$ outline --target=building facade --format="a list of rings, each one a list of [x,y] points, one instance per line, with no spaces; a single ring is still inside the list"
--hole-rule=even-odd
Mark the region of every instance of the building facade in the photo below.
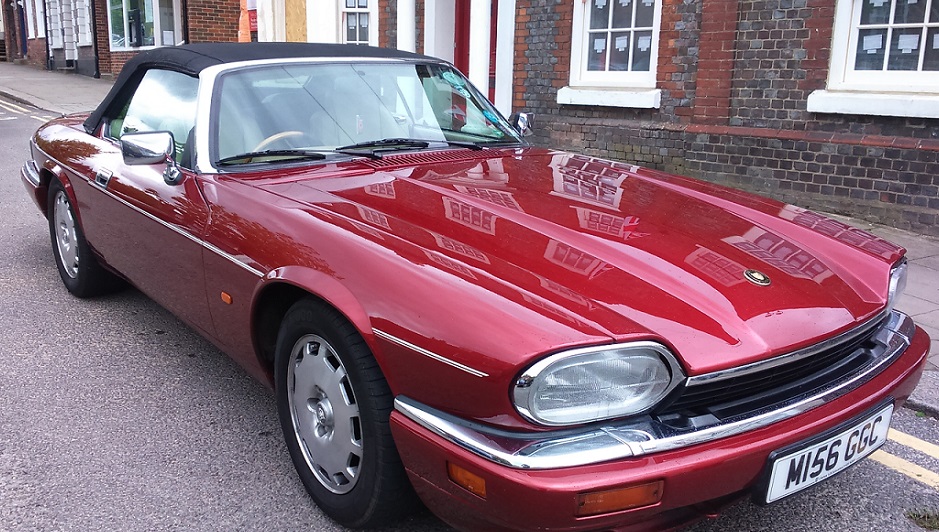
[[[852,215],[939,237],[939,0],[709,0],[705,2],[666,0],[518,0],[515,109],[533,110],[538,116],[540,143],[695,176],[816,209]]]
[[[216,42],[250,40],[250,21],[245,0],[2,0],[3,16],[5,58],[56,70],[66,70],[89,76],[116,75],[126,61],[140,51],[161,46],[169,46],[185,42]]]

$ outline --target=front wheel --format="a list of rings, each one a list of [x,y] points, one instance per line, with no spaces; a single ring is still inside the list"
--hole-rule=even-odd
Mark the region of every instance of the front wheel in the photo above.
[[[81,298],[90,297],[112,291],[120,286],[120,281],[112,274],[100,266],[85,238],[70,199],[62,184],[55,178],[50,182],[47,202],[49,227],[54,258],[62,281],[71,294]]]
[[[401,517],[413,508],[416,498],[405,473],[390,433],[389,420],[393,398],[382,373],[366,344],[354,328],[335,310],[313,299],[305,299],[293,304],[284,318],[278,337],[275,360],[275,379],[278,413],[289,453],[304,486],[319,507],[334,520],[347,527],[369,527],[382,525]]]

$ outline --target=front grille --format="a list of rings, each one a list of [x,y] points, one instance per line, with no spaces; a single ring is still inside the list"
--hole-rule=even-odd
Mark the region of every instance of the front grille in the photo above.
[[[856,374],[873,362],[876,344],[875,337],[886,321],[886,317],[870,322],[828,343],[755,365],[737,372],[728,372],[726,376],[690,378],[689,384],[675,391],[671,399],[655,412],[659,419],[670,424],[689,427],[699,426],[701,422],[693,422],[695,418],[709,418],[714,421],[756,412],[797,397],[817,391]]]

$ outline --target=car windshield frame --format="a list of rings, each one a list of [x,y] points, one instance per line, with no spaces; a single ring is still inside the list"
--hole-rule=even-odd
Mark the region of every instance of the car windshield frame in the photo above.
[[[318,151],[344,158],[367,157],[397,151],[495,148],[527,145],[520,135],[484,96],[450,64],[442,61],[360,60],[314,60],[268,62],[227,69],[218,75],[212,88],[209,136],[209,159],[214,170],[238,171],[239,165],[219,164],[219,160],[230,159],[239,154],[269,150],[299,150]],[[305,164],[335,163],[336,157],[330,156],[322,159],[306,159]],[[375,149],[343,150],[347,146],[375,144]],[[381,142],[390,138],[416,141],[389,145]],[[285,157],[283,162],[297,164],[297,158]]]

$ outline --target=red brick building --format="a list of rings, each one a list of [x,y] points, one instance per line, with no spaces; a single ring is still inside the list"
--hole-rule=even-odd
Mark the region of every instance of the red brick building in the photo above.
[[[939,235],[939,5],[939,0],[711,0],[700,2],[667,0],[517,0],[514,109],[537,113],[537,142],[699,177],[817,209],[850,214],[931,235]]]

